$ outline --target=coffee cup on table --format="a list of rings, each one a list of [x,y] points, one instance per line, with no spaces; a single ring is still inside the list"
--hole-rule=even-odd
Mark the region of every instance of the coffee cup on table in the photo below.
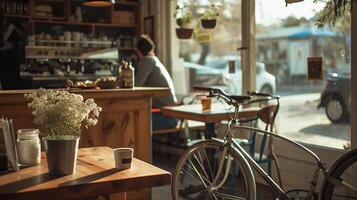
[[[230,60],[229,62],[228,60],[229,72],[230,74],[234,74],[235,72],[235,60]]]
[[[202,97],[201,99],[202,111],[206,112],[211,110],[211,103],[212,99],[209,97]]]
[[[135,151],[131,148],[116,148],[115,150],[114,148],[114,152],[115,166],[116,168],[121,170],[128,169],[132,166],[131,165],[133,157],[133,151]]]

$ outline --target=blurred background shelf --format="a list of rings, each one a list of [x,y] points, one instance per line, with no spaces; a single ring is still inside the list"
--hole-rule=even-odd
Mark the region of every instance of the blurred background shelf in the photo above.
[[[28,31],[31,36],[42,31],[41,29],[33,24],[40,23],[55,26],[61,25],[66,26],[77,26],[81,29],[80,27],[90,27],[90,32],[88,28],[84,28],[82,32],[95,34],[99,32],[96,30],[100,28],[100,32],[105,32],[109,29],[116,29],[120,28],[119,33],[126,34],[130,33],[132,37],[138,37],[141,33],[141,28],[140,24],[141,18],[141,12],[140,1],[130,1],[120,0],[115,2],[112,6],[100,8],[95,8],[82,6],[82,1],[76,0],[26,0],[20,1],[4,0],[0,0],[0,4],[4,9],[4,17],[10,21],[27,21],[32,28]]]

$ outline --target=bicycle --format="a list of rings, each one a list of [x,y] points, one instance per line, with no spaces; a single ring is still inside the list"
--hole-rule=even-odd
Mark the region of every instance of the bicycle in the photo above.
[[[325,168],[317,155],[302,145],[272,132],[253,127],[239,125],[237,121],[240,107],[250,103],[252,96],[235,96],[229,95],[219,89],[202,87],[195,87],[195,89],[208,92],[208,97],[215,97],[224,100],[228,105],[232,105],[235,109],[234,116],[227,124],[228,129],[223,139],[214,138],[210,139],[205,139],[188,148],[179,160],[173,177],[172,192],[174,200],[183,199],[210,199],[214,200],[223,199],[245,199],[252,200],[256,199],[256,186],[252,168],[270,185],[274,198],[286,200],[314,199],[329,200],[340,196],[335,196],[339,189],[348,190],[351,195],[351,199],[357,199],[357,178],[352,179],[353,183],[348,180],[352,175],[357,176],[357,148],[346,153],[337,160],[329,170]],[[254,160],[239,144],[234,138],[232,133],[232,129],[253,131],[273,137],[278,138],[295,146],[309,154],[316,161],[316,165],[309,189],[310,190],[292,190],[284,191]],[[320,191],[320,197],[315,191],[319,176],[320,170],[324,176]],[[261,93],[264,98],[271,99],[278,99],[278,96],[269,96]],[[239,170],[239,175],[236,174],[238,168]]]

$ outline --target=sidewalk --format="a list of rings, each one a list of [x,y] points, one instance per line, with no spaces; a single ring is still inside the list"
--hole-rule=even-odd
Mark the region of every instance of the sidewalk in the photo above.
[[[315,93],[320,93],[323,89],[323,84],[315,84],[317,85],[309,84],[302,84],[298,85],[294,84],[296,85],[279,85],[278,84],[276,93],[283,96],[288,95],[298,94]]]

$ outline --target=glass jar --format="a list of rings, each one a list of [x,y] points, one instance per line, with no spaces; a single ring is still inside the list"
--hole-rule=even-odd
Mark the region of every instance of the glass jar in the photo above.
[[[35,165],[40,163],[41,159],[41,148],[39,136],[39,130],[37,129],[19,129],[17,132],[17,148],[19,163],[19,165],[24,166],[30,166]]]

